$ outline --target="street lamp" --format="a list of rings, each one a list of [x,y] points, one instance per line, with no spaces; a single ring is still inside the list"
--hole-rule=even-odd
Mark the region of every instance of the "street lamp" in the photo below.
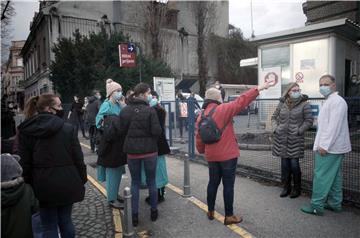
[[[184,158],[184,176],[183,195],[181,196],[186,197],[191,197],[190,180],[189,161],[189,156]],[[180,40],[181,40],[182,56],[181,78],[181,82],[183,80],[184,62],[184,48],[183,46],[184,38],[188,37],[188,31],[187,33],[183,26],[179,31],[178,29]],[[189,138],[188,143],[191,143],[192,140],[190,138],[191,133],[189,133]]]

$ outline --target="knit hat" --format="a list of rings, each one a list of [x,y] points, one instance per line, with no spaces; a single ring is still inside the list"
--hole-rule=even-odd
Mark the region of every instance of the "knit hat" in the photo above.
[[[209,88],[205,93],[205,99],[208,99],[215,100],[221,103],[223,102],[222,100],[221,91],[215,88]]]
[[[22,173],[23,171],[19,163],[18,164],[18,160],[20,160],[20,157],[16,155],[6,154],[1,154],[1,182],[5,182],[10,181],[22,176]]]
[[[121,85],[116,82],[115,82],[111,79],[107,79],[106,82],[106,97],[108,97],[115,91],[119,89],[122,89]]]

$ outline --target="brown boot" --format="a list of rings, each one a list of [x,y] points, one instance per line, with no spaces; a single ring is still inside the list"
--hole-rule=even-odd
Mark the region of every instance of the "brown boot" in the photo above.
[[[224,225],[228,225],[235,224],[242,222],[243,219],[240,217],[238,217],[234,215],[230,216],[226,216],[224,220]]]
[[[214,211],[208,211],[207,214],[207,216],[209,220],[213,220],[214,218]]]

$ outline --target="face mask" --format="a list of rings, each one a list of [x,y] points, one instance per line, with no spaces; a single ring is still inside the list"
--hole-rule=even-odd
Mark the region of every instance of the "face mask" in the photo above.
[[[331,94],[332,90],[331,92],[330,86],[321,86],[319,91],[320,91],[321,94],[325,97],[326,97]]]
[[[101,99],[101,95],[97,95],[95,96],[99,101]]]
[[[358,80],[354,79],[353,78],[352,83],[356,84],[354,83],[357,83],[357,81]]]
[[[220,86],[218,85],[215,86],[216,89],[220,89]]]
[[[153,107],[157,105],[158,103],[158,102],[157,98],[152,98],[150,102],[149,103],[151,107]]]
[[[64,114],[64,110],[62,109],[58,110],[52,107],[52,109],[56,111],[56,114],[55,115],[61,118],[63,118]]]
[[[152,95],[151,94],[147,96],[147,102],[148,100],[149,104],[152,99]]]
[[[291,92],[290,95],[291,98],[294,99],[298,99],[301,95],[301,93],[299,92]]]
[[[118,101],[120,100],[122,96],[122,92],[115,92],[113,97],[114,97],[115,100]]]

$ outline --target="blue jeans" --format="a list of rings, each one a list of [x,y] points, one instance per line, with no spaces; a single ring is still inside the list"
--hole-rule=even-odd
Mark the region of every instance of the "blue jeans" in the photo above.
[[[299,159],[295,158],[281,158],[281,176],[282,182],[289,181],[291,185],[291,175],[292,175],[294,179],[294,183],[296,183],[297,178],[300,178],[301,180],[301,171],[299,163]]]
[[[42,236],[45,238],[58,238],[58,227],[62,238],[75,238],[75,229],[71,219],[72,208],[72,204],[70,205],[53,207],[49,208],[40,208],[40,214],[42,230]]]
[[[153,211],[157,209],[157,200],[158,202],[156,183],[156,175],[157,157],[149,157],[151,158],[131,159],[127,159],[128,167],[130,171],[131,177],[132,209],[132,214],[138,214],[139,200],[139,192],[141,181],[141,165],[143,160],[146,177],[146,182],[148,186],[149,191],[151,208]]]
[[[209,211],[214,211],[215,204],[218,187],[222,179],[223,187],[223,196],[225,207],[225,216],[232,216],[233,214],[234,187],[235,179],[235,175],[237,163],[237,158],[221,162],[208,162],[209,170],[209,181],[207,189],[207,202]]]

